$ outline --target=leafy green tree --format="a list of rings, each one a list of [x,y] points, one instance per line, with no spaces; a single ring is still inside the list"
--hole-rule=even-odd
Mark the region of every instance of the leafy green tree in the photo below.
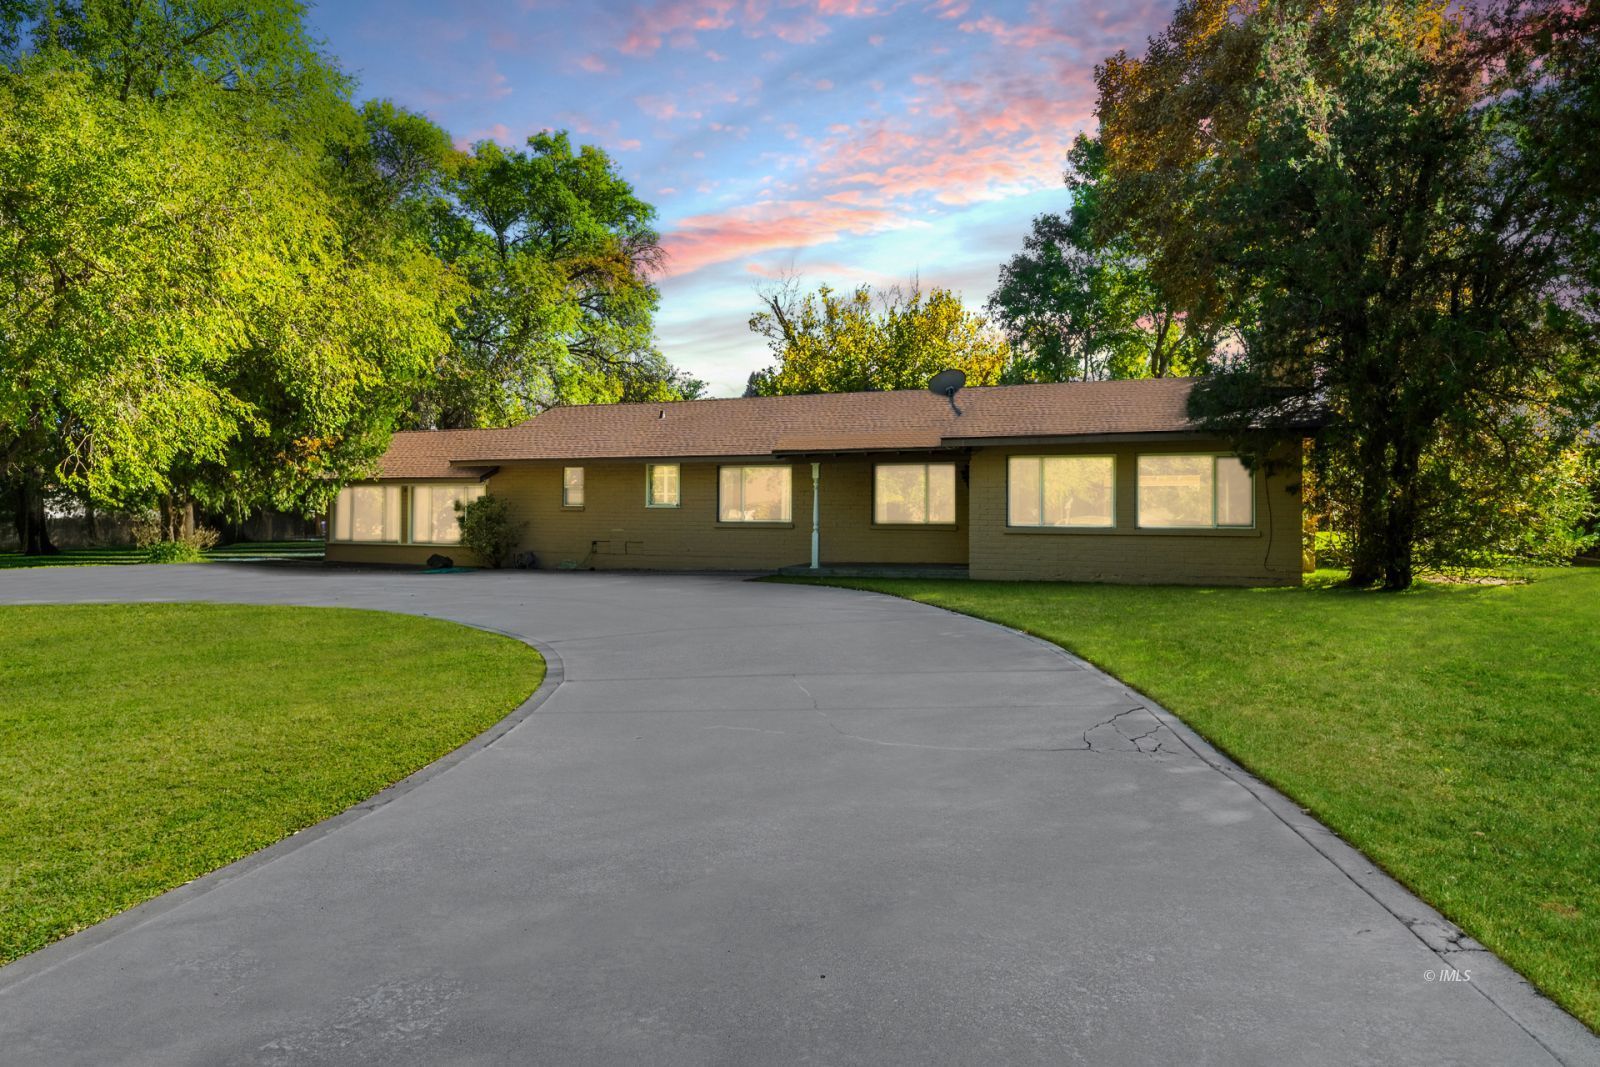
[[[123,101],[202,101],[213,118],[256,135],[270,135],[315,145],[342,127],[348,130],[352,117],[345,102],[350,83],[306,30],[304,5],[298,0],[54,0],[7,0],[0,4],[0,45],[30,36],[34,53],[70,57],[75,67],[88,73],[97,89]]]
[[[925,294],[915,282],[907,289],[893,286],[876,293],[865,284],[847,293],[822,285],[814,293],[802,292],[793,279],[761,295],[765,309],[750,318],[750,329],[766,338],[776,362],[751,376],[748,395],[772,395],[922,388],[939,371],[951,368],[965,370],[970,385],[996,384],[1011,352],[1006,340],[981,316],[966,310],[956,293],[935,287]]]
[[[41,520],[44,494],[62,489],[111,508],[160,505],[172,528],[189,527],[194,503],[234,513],[262,505],[306,511],[320,508],[339,480],[368,467],[448,340],[442,328],[459,296],[452,278],[420,243],[374,239],[330,174],[327,137],[359,130],[336,75],[305,42],[297,4],[115,4],[39,5],[30,48],[18,50],[0,76],[0,269],[13,296],[0,315],[0,477]]]
[[[456,427],[509,425],[557,404],[605,402],[670,395],[693,383],[677,374],[653,345],[653,316],[660,296],[650,277],[661,260],[653,208],[637,197],[605,152],[591,145],[575,149],[566,133],[530,136],[527,150],[508,150],[486,140],[457,160],[432,208],[432,242],[438,255],[462,274],[470,288],[449,348],[440,358],[433,383],[417,397],[409,419],[416,426]]]
[[[1217,0],[1189,0],[1141,60],[1118,55],[1097,72],[1107,172],[1101,199],[1102,226],[1125,236],[1158,283],[1199,326],[1241,323],[1239,343],[1196,391],[1193,414],[1262,462],[1270,439],[1320,413],[1317,480],[1338,497],[1353,540],[1351,582],[1397,589],[1411,584],[1421,542],[1438,558],[1470,556],[1493,524],[1450,525],[1465,492],[1485,493],[1492,506],[1512,507],[1525,476],[1561,459],[1580,427],[1594,425],[1600,276],[1600,153],[1592,131],[1600,125],[1600,14],[1589,6],[1544,2],[1488,7],[1427,1],[1305,0],[1269,8]]]
[[[1104,151],[1099,141],[1079,135],[1070,154],[1066,182],[1072,197],[1068,213],[1036,216],[1022,251],[1001,267],[999,283],[988,304],[988,312],[1010,341],[1014,356],[1003,377],[1013,382],[1088,380],[1106,378],[1163,377],[1200,371],[1213,345],[1210,337],[1196,334],[1172,302],[1163,298],[1150,274],[1123,236],[1098,226],[1100,186],[1105,170]]]

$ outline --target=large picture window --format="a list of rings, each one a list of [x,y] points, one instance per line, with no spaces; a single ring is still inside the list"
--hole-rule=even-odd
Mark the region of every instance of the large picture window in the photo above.
[[[675,508],[680,506],[680,468],[678,464],[651,464],[646,466],[646,507],[659,508]]]
[[[791,468],[787,466],[764,466],[722,467],[719,472],[719,521],[727,523],[774,523],[791,521]]]
[[[874,522],[880,524],[953,524],[956,520],[956,469],[954,464],[879,464],[874,468]]]
[[[1075,527],[1108,528],[1114,526],[1114,460],[1108,456],[1017,456],[1010,458],[1008,470],[1008,525],[1015,527]]]
[[[419,484],[411,488],[411,542],[426,544],[459,544],[461,536],[456,502],[463,504],[480,497],[486,492],[483,485]]]
[[[1237,457],[1213,455],[1145,455],[1138,458],[1138,488],[1139,526],[1150,528],[1187,528],[1250,527],[1254,525],[1253,477]]]
[[[334,507],[333,540],[348,542],[383,542],[396,543],[401,540],[401,487],[396,485],[356,485],[341,490]]]
[[[562,507],[580,508],[584,506],[585,494],[585,472],[583,467],[564,467],[563,471],[562,492]]]

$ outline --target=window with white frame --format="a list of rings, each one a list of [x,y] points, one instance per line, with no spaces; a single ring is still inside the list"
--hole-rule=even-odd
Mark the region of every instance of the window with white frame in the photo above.
[[[726,523],[767,523],[790,522],[792,497],[791,467],[763,465],[759,466],[727,466],[719,469],[719,521]]]
[[[874,522],[878,524],[953,524],[956,520],[956,469],[954,464],[920,463],[916,464],[877,464],[874,469]]]
[[[336,541],[398,543],[402,536],[401,524],[402,518],[401,487],[397,485],[355,485],[342,489],[334,505],[332,539]]]
[[[1070,527],[1109,528],[1114,526],[1115,475],[1113,458],[1109,456],[1012,456],[1008,464],[1008,525],[1014,527]]]
[[[1237,457],[1225,455],[1141,455],[1138,460],[1138,492],[1139,526],[1149,528],[1187,528],[1250,527],[1254,525],[1253,475]]]
[[[411,542],[423,544],[459,544],[461,536],[457,503],[464,505],[484,495],[485,489],[482,484],[419,484],[411,487]]]
[[[648,464],[646,468],[646,477],[647,507],[658,508],[675,508],[680,506],[680,468],[678,464]]]
[[[563,471],[562,488],[562,507],[584,507],[585,492],[585,471],[583,467],[564,467]]]

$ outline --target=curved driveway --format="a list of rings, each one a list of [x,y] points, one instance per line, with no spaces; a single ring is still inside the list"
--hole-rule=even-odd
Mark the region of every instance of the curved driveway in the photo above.
[[[0,1026],[6,1063],[1222,1063],[1548,1063],[1592,1056],[1595,1044],[1430,912],[1114,680],[1045,645],[995,626],[884,596],[711,577],[597,574],[402,574],[217,566],[47,569],[0,574],[0,601],[195,600],[341,605],[437,615],[520,635],[552,653],[553,678],[514,727],[430,774],[326,825],[0,970]],[[1474,983],[1424,980],[1443,965],[1477,969]]]

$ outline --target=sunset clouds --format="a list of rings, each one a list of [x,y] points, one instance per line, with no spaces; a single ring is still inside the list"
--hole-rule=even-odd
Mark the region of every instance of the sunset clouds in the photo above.
[[[660,328],[667,355],[724,390],[736,388],[762,355],[745,328],[756,280],[798,269],[813,282],[920,275],[926,284],[959,285],[973,304],[985,300],[999,262],[1018,247],[1032,214],[1065,206],[1060,174],[1073,136],[1093,126],[1093,67],[1117,48],[1136,49],[1169,18],[1166,4],[952,0],[662,0],[658,2],[466,2],[447,18],[424,0],[350,0],[313,11],[332,49],[361,77],[361,92],[424,110],[464,140],[486,137],[512,145],[541,128],[563,128],[612,152],[625,175],[658,206],[666,260]]]

